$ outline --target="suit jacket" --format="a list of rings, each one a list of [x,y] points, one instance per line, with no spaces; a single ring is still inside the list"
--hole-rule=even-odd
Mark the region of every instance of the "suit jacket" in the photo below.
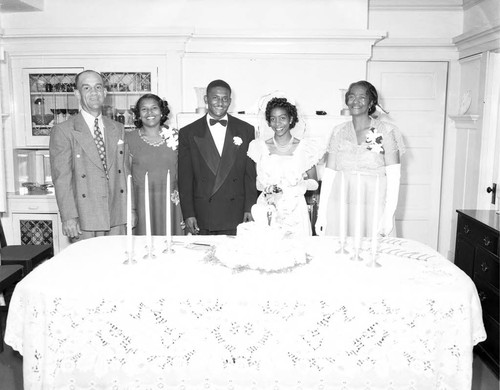
[[[63,222],[72,218],[78,218],[81,229],[91,231],[106,231],[111,227],[126,224],[126,178],[129,172],[128,154],[125,149],[123,125],[103,116],[106,156],[109,180],[107,178],[92,135],[81,113],[66,121],[53,127],[51,131],[50,142],[50,152],[51,170],[58,207]]]
[[[236,229],[237,225],[243,221],[244,212],[249,212],[257,197],[255,164],[247,155],[248,145],[255,137],[255,132],[253,126],[228,114],[228,120],[222,156],[220,156],[207,123],[206,115],[181,129],[179,133],[179,146],[178,183],[182,213],[184,218],[196,217],[199,228],[215,231]],[[241,145],[236,144],[241,140]]]

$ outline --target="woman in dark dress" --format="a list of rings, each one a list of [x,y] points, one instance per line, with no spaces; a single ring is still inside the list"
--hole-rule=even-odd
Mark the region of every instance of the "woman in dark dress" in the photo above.
[[[154,94],[145,94],[139,98],[135,106],[134,111],[136,129],[126,133],[125,138],[130,154],[131,167],[137,217],[137,224],[134,230],[134,235],[146,235],[145,212],[145,175],[148,171],[150,207],[151,231],[152,235],[166,235],[166,183],[168,170],[170,170],[171,191],[168,195],[172,202],[171,207],[171,217],[172,235],[184,235],[181,224],[182,219],[177,188],[177,159],[178,131],[163,124],[167,121],[169,112],[168,103]]]

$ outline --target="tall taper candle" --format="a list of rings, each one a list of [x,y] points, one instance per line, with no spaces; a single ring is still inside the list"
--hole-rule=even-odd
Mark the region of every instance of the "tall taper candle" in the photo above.
[[[358,171],[357,175],[356,184],[357,189],[356,202],[356,209],[355,232],[355,246],[354,244],[355,249],[359,250],[361,245],[361,189],[361,185],[360,174]]]
[[[172,241],[171,222],[171,191],[170,174],[170,170],[168,170],[167,173],[166,194],[166,234],[167,244],[168,248],[170,246]]]
[[[339,231],[340,239],[342,243],[345,242],[346,236],[346,212],[345,189],[345,175],[344,171],[340,171],[341,175],[340,198],[340,224]]]
[[[132,196],[131,175],[129,174],[127,178],[127,232],[126,230],[127,236],[127,254],[129,259],[131,258],[132,254],[132,200]]]
[[[150,209],[149,187],[148,172],[146,172],[145,177],[145,213],[146,235],[146,240],[149,252],[150,251],[152,250],[152,239],[151,230]]]
[[[375,186],[374,203],[373,217],[372,226],[372,255],[374,256],[376,255],[377,247],[378,227],[379,223],[378,219],[380,218],[378,217],[379,211],[378,213],[379,205],[379,194],[380,180],[379,175],[377,175],[376,180]]]

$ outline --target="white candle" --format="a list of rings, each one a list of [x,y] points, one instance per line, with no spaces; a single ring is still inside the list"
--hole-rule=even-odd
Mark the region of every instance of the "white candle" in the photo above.
[[[168,170],[167,173],[166,194],[166,230],[167,244],[170,245],[171,243],[172,238],[171,225],[171,193],[170,174],[170,170]]]
[[[150,251],[152,248],[151,224],[150,215],[150,208],[149,187],[148,172],[146,172],[145,177],[145,216],[146,232],[146,236],[148,248]]]
[[[346,236],[346,212],[345,189],[345,175],[344,171],[341,171],[341,175],[340,198],[340,224],[339,233],[341,242],[345,242]]]
[[[132,253],[132,198],[131,191],[132,193],[131,179],[131,175],[128,175],[127,180],[127,236],[127,253],[129,258],[131,257]]]
[[[376,255],[377,247],[378,226],[378,222],[379,194],[379,190],[380,182],[379,184],[380,179],[378,174],[376,180],[375,186],[374,203],[373,217],[372,226],[372,255],[374,256]]]
[[[356,208],[355,231],[355,247],[356,249],[360,249],[361,239],[361,185],[360,174],[358,171],[357,176],[357,181],[356,179],[357,185]]]

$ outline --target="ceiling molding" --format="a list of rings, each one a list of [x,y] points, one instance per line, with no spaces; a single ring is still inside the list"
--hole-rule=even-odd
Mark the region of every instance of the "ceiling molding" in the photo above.
[[[480,52],[494,50],[498,50],[500,47],[500,26],[495,26],[488,29],[475,29],[454,37],[453,42],[458,48],[460,54],[460,58],[466,57]]]
[[[467,10],[480,3],[484,1],[485,0],[463,0],[463,9],[466,10]]]
[[[38,12],[44,10],[44,0],[0,0],[0,14],[5,13],[28,12]]]
[[[458,52],[457,48],[450,39],[412,38],[387,38],[377,43],[373,48],[372,60],[385,61],[399,61],[403,60],[414,61],[449,61],[458,60]]]
[[[387,10],[391,11],[414,10],[423,11],[421,10],[436,11],[463,10],[463,0],[369,0],[369,10]],[[480,0],[469,0],[472,1],[482,1]]]
[[[227,29],[206,29],[198,30],[180,29],[174,32],[171,28],[165,29],[145,29],[121,31],[114,29],[108,29],[97,32],[93,29],[42,29],[5,29],[0,37],[5,50],[12,54],[26,52],[58,53],[62,52],[69,53],[77,52],[82,45],[90,46],[97,52],[109,52],[114,53],[136,51],[143,53],[154,51],[176,51],[191,55],[202,55],[231,53],[246,56],[265,56],[270,54],[284,56],[306,55],[320,57],[339,56],[345,58],[370,58],[372,47],[386,37],[387,32],[361,29],[329,29],[309,31],[286,30],[274,31],[268,30],[264,31],[248,30],[227,31]]]

